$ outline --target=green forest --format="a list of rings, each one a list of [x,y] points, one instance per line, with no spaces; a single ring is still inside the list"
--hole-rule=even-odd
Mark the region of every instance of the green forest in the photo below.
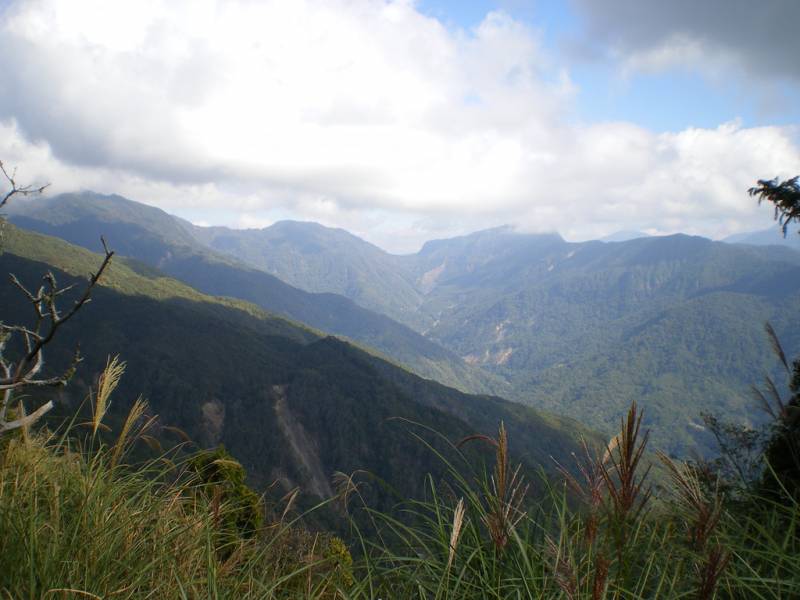
[[[393,256],[345,232],[309,223],[283,222],[258,231],[199,227],[154,208],[115,196],[81,193],[42,198],[8,211],[11,223],[97,251],[100,231],[117,241],[120,253],[207,294],[231,296],[349,341],[420,376],[472,394],[491,394],[578,420],[609,438],[633,398],[645,409],[645,420],[660,448],[679,457],[714,454],[716,441],[702,423],[701,413],[722,413],[739,422],[761,420],[761,412],[753,410],[749,389],[767,374],[779,375],[762,325],[769,320],[790,354],[800,351],[800,316],[792,309],[800,299],[798,252],[784,247],[731,244],[685,235],[640,238],[618,243],[591,242],[567,243],[558,235],[521,234],[504,227],[426,244],[416,255]]]

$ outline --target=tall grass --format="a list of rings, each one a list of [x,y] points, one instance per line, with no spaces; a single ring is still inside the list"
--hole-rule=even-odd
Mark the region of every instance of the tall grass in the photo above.
[[[574,469],[564,469],[564,481],[554,484],[544,476],[540,477],[538,501],[522,503],[514,496],[502,493],[501,474],[511,472],[499,450],[491,474],[473,471],[463,456],[449,462],[452,477],[446,483],[429,480],[426,499],[404,503],[399,516],[366,510],[378,525],[379,541],[362,540],[365,549],[352,598],[437,599],[578,598],[800,598],[800,509],[788,495],[777,502],[751,494],[728,506],[714,487],[699,483],[700,474],[694,467],[662,457],[668,477],[657,498],[653,494],[645,457],[647,436],[640,431],[641,417],[634,405],[622,424],[621,433],[604,450],[588,449]],[[496,526],[498,515],[516,514],[500,537]],[[498,450],[504,446],[502,427],[496,440],[490,440]]]
[[[290,517],[293,493],[256,532],[233,536],[225,524],[237,522],[237,503],[227,501],[223,490],[191,469],[192,457],[174,451],[131,465],[128,451],[146,437],[151,422],[144,403],[137,401],[119,433],[103,431],[102,418],[108,409],[113,381],[121,376],[120,363],[111,360],[95,400],[93,418],[60,434],[26,431],[0,442],[0,598],[216,598],[336,598],[357,600],[559,598],[575,599],[632,598],[800,598],[800,507],[790,496],[762,498],[752,493],[729,504],[695,467],[660,456],[666,476],[663,488],[651,481],[646,455],[647,435],[641,431],[641,415],[634,405],[621,424],[621,432],[604,448],[589,448],[556,479],[542,474],[528,486],[509,457],[507,434],[501,424],[497,437],[473,436],[461,442],[483,441],[494,449],[492,464],[485,467],[471,463],[456,444],[439,457],[450,471],[443,481],[428,476],[425,498],[407,500],[390,513],[374,511],[360,500],[357,477],[339,474],[343,519],[350,518],[355,565],[340,539],[304,530],[301,516]],[[370,536],[361,535],[357,523],[369,522]]]
[[[342,598],[338,590],[350,583],[349,555],[341,542],[331,536],[309,533],[286,514],[249,536],[221,535],[220,527],[227,514],[238,509],[223,499],[217,486],[204,481],[187,466],[190,457],[180,461],[178,451],[132,465],[126,463],[129,449],[143,436],[151,419],[146,418],[146,404],[137,400],[120,433],[107,444],[97,434],[109,400],[103,386],[120,376],[119,363],[111,362],[101,381],[92,419],[85,425],[89,433],[82,438],[80,424],[59,435],[44,432],[22,434],[0,440],[0,598],[26,599],[59,598],[179,599],[184,598]]]

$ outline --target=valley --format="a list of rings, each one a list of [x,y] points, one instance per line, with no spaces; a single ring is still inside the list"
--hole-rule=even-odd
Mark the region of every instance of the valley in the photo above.
[[[598,444],[597,434],[573,420],[555,417],[496,397],[469,395],[417,376],[348,343],[273,314],[242,300],[206,295],[143,264],[116,258],[87,306],[48,351],[48,370],[64,369],[79,343],[85,358],[69,386],[59,393],[53,417],[54,424],[86,407],[86,397],[109,357],[119,355],[127,366],[106,421],[119,428],[136,397],[146,398],[152,414],[158,415],[158,435],[165,447],[180,442],[168,429],[179,426],[200,449],[222,444],[246,467],[251,485],[262,492],[277,486],[284,494],[300,487],[304,505],[330,498],[332,474],[367,471],[380,483],[363,490],[364,497],[386,509],[394,500],[387,487],[404,495],[421,492],[425,473],[442,474],[444,466],[415,436],[434,430],[453,443],[476,432],[491,434],[502,420],[513,437],[511,449],[531,474],[542,467],[553,473],[556,460],[567,464],[572,453],[580,451],[582,438]],[[0,267],[31,286],[50,269],[62,286],[77,282],[100,263],[100,256],[63,241],[6,225]],[[0,286],[5,322],[27,323],[32,317],[29,304],[14,286]],[[434,437],[436,447],[448,450]]]
[[[617,242],[568,242],[556,234],[524,234],[507,227],[426,243],[416,255],[392,255],[344,231],[312,223],[282,222],[258,231],[199,227],[153,208],[117,197],[86,194],[60,196],[19,206],[9,215],[13,223],[95,249],[99,230],[117,243],[120,252],[208,293],[236,297],[362,345],[424,377],[473,393],[488,393],[576,419],[610,437],[633,399],[643,406],[657,446],[673,454],[712,453],[716,444],[702,424],[702,413],[724,415],[735,422],[752,423],[762,419],[749,390],[778,367],[762,327],[769,320],[790,353],[800,348],[800,318],[791,311],[800,298],[800,254],[786,247],[723,243],[692,236],[636,237]]]

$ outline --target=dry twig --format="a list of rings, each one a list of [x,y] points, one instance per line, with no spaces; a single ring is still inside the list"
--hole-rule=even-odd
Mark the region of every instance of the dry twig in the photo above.
[[[114,254],[108,247],[105,240],[101,237],[105,256],[97,272],[89,275],[89,281],[82,294],[64,314],[58,307],[59,298],[73,289],[74,285],[59,287],[53,272],[46,273],[41,286],[34,292],[25,287],[14,274],[10,274],[10,281],[25,297],[34,312],[34,323],[30,326],[0,324],[0,414],[0,434],[31,425],[54,407],[50,400],[31,413],[9,421],[7,417],[13,393],[21,388],[32,387],[64,386],[71,377],[81,359],[79,349],[75,351],[71,364],[62,374],[44,378],[40,375],[44,365],[43,348],[52,341],[58,330],[76,314],[90,299],[91,293],[108,267]],[[19,186],[15,179],[16,171],[9,173],[0,160],[0,170],[12,188],[0,199],[0,209],[15,195],[41,194],[47,187]],[[8,343],[15,336],[22,338],[23,356],[14,361],[7,357]]]

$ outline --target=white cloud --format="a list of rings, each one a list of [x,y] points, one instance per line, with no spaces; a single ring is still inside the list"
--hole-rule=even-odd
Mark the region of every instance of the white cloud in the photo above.
[[[267,223],[274,218],[295,217],[343,227],[394,250],[409,250],[433,234],[446,235],[509,222],[530,230],[560,230],[572,237],[588,237],[622,229],[687,230],[714,236],[749,227],[760,213],[744,191],[758,178],[800,172],[800,153],[789,128],[746,129],[734,123],[711,129],[657,134],[628,123],[571,124],[570,105],[576,91],[565,68],[543,50],[537,32],[502,13],[492,13],[473,31],[454,31],[419,13],[412,2],[353,0],[276,2],[189,0],[116,1],[38,0],[15,4],[7,12],[0,29],[0,120],[0,156],[34,179],[53,181],[57,190],[80,188],[119,193],[197,219],[242,226]]]

